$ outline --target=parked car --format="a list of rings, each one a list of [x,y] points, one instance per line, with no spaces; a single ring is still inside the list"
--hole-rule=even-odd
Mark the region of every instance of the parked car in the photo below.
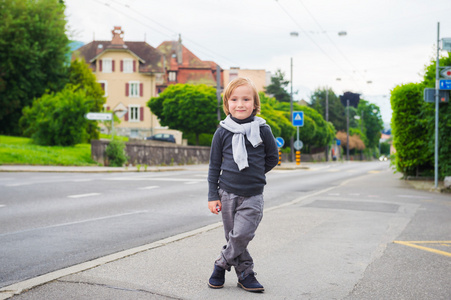
[[[175,140],[174,135],[170,134],[160,133],[161,134],[156,134],[152,136],[146,138],[146,140],[154,140],[168,142],[175,143]]]

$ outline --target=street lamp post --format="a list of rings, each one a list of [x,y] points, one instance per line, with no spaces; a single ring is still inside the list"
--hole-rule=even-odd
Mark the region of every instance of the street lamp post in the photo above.
[[[347,121],[347,126],[346,124],[347,130],[347,135],[346,158],[348,162],[349,160],[349,99],[347,99],[346,111]]]

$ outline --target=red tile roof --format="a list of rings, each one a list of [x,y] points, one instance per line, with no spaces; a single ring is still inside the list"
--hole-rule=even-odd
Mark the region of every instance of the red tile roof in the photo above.
[[[100,54],[106,51],[114,51],[123,50],[128,51],[140,60],[139,69],[140,73],[165,73],[164,64],[164,57],[159,51],[145,42],[124,42],[124,44],[114,44],[110,41],[93,41],[79,48],[73,53],[72,58],[83,57],[87,63],[91,63],[91,67],[95,72],[95,61]]]

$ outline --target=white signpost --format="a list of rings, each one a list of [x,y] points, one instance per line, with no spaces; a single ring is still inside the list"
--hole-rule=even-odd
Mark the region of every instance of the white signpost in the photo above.
[[[100,120],[104,121],[113,120],[113,118],[112,113],[102,113],[90,112],[85,115],[85,117],[89,120]]]

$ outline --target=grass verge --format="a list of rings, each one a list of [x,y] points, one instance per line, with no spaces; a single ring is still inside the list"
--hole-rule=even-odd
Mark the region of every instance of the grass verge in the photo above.
[[[49,165],[72,166],[86,166],[99,165],[91,159],[91,144],[79,144],[72,147],[50,146],[41,146],[33,144],[31,139],[27,138],[6,136],[0,135],[0,164],[37,165]]]

